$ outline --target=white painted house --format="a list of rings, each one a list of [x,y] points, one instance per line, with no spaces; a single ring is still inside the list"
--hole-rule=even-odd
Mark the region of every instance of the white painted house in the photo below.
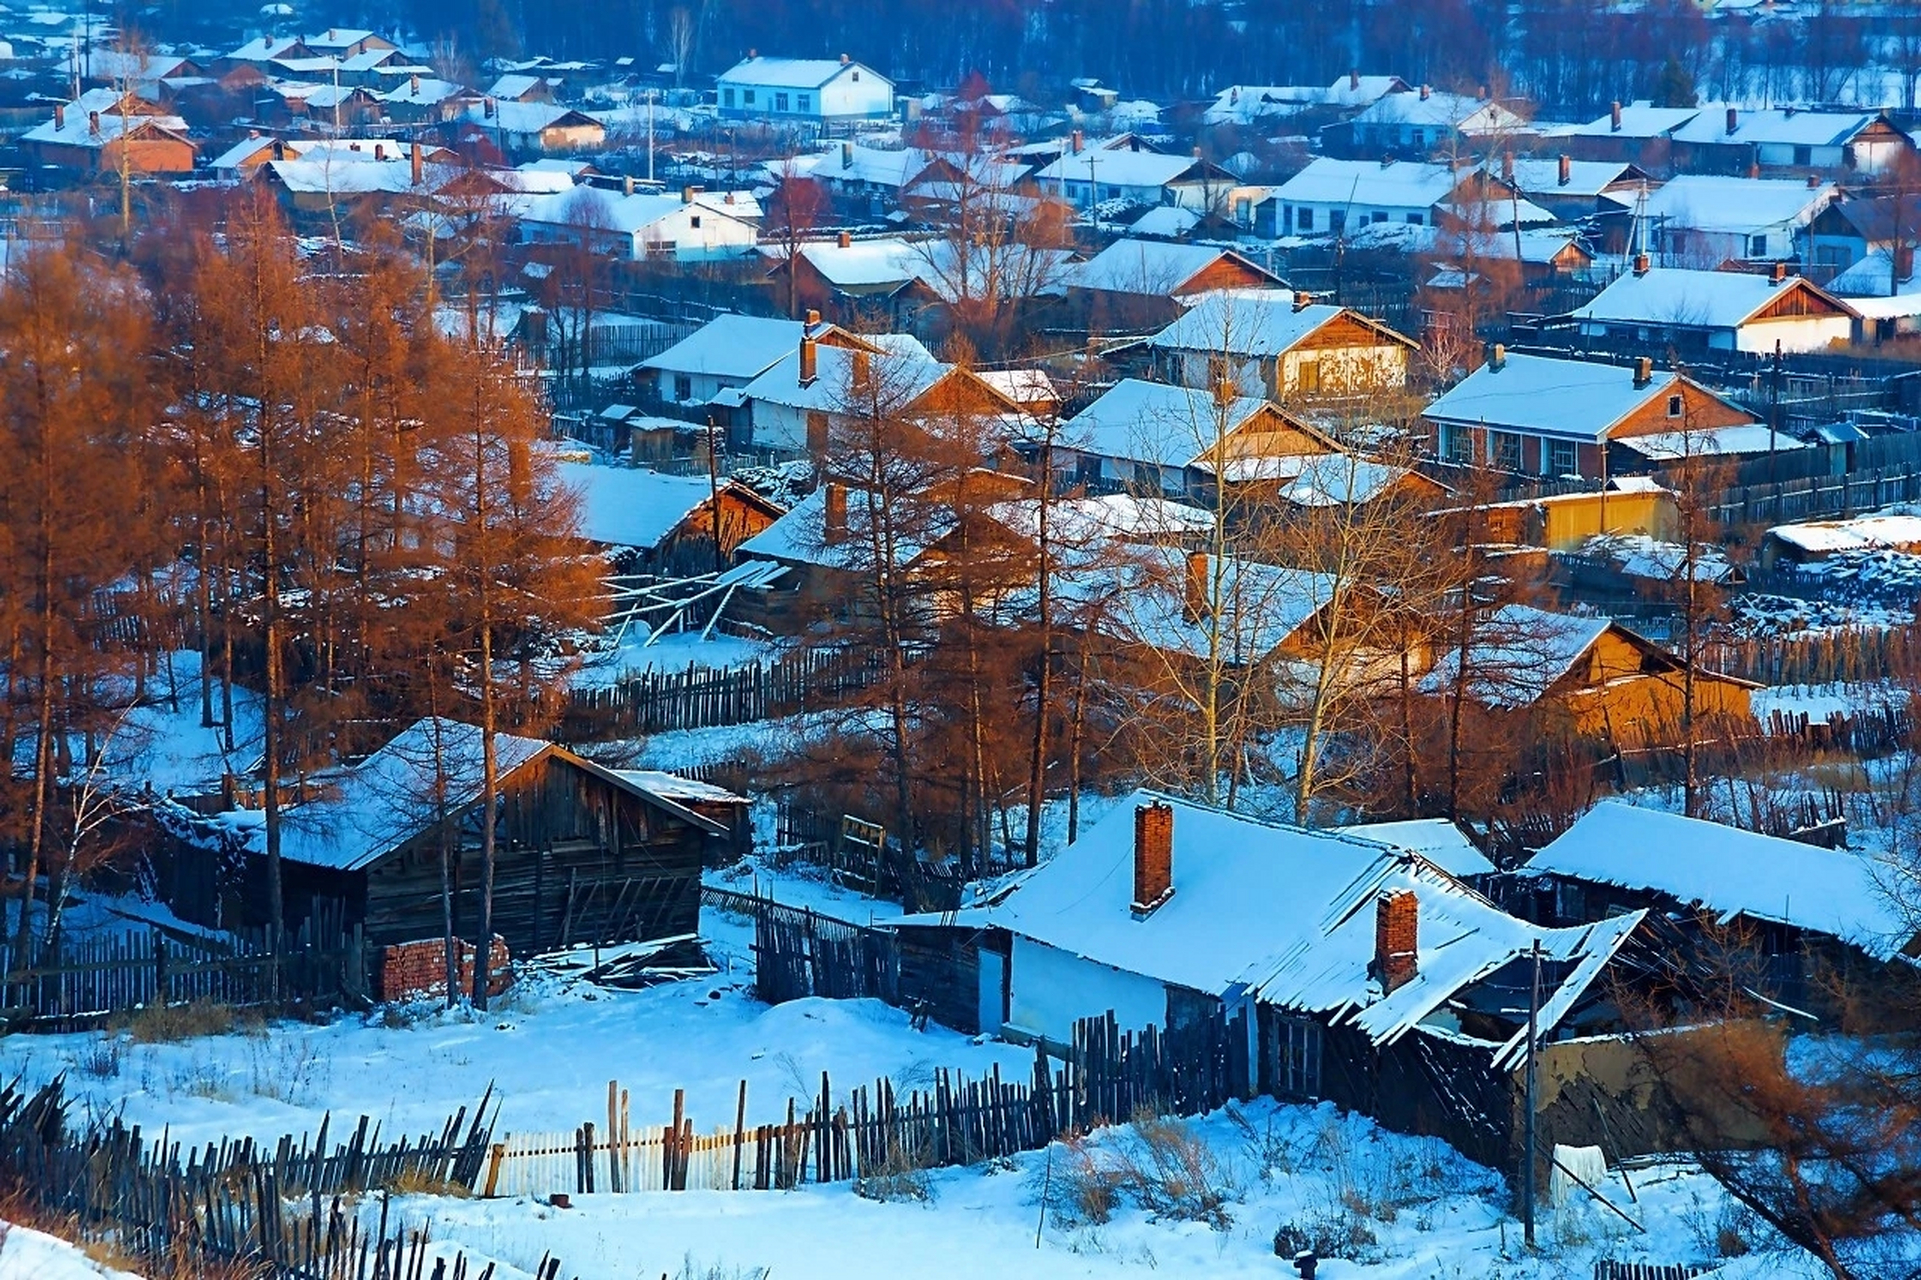
[[[1802,277],[1787,275],[1783,270],[1762,274],[1652,267],[1620,277],[1574,315],[1583,335],[1631,339],[1636,342],[1671,342],[1763,354],[1779,349],[1789,353],[1818,351],[1851,340],[1858,315],[1849,304]]]
[[[758,242],[758,231],[751,221],[730,214],[714,204],[695,200],[692,194],[623,194],[585,187],[534,198],[521,220],[522,241],[529,244],[587,244],[592,250],[628,260],[671,259],[685,262],[729,259],[752,253]]]
[[[1653,246],[1660,261],[1671,266],[1714,268],[1728,261],[1786,261],[1802,257],[1808,224],[1837,198],[1837,188],[1827,182],[1811,186],[1806,181],[1683,174],[1650,193],[1644,210],[1653,232]]]
[[[674,346],[641,362],[635,370],[637,378],[653,379],[660,399],[681,406],[708,405],[724,390],[743,388],[798,348],[807,326],[801,321],[730,314],[719,315]]]
[[[838,60],[765,57],[751,55],[717,78],[717,102],[721,116],[733,118],[761,118],[821,124],[836,121],[890,118],[895,112],[894,83],[874,70],[843,55]]]

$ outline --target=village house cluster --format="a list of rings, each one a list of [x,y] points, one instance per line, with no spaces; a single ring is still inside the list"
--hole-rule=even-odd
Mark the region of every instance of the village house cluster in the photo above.
[[[270,745],[199,777],[171,776],[113,814],[140,842],[139,883],[177,933],[334,937],[379,1001],[488,988],[532,956],[627,947],[664,974],[694,973],[717,879],[738,867],[810,865],[893,905],[860,921],[789,921],[756,897],[756,961],[806,995],[879,997],[950,1028],[1073,1057],[1090,1021],[1208,1040],[1253,1094],[1351,1109],[1505,1171],[1565,1146],[1626,1158],[1700,1146],[1636,1043],[1654,1020],[1706,1041],[1733,1013],[1857,1027],[1846,983],[1904,996],[1876,1025],[1913,1033],[1921,936],[1911,863],[1849,844],[1849,781],[1762,796],[1761,770],[1915,749],[1908,703],[1807,714],[1782,686],[1908,683],[1921,560],[1921,159],[1911,104],[1626,99],[1572,119],[1495,90],[1359,67],[1323,85],[1214,84],[1194,101],[1153,101],[1092,78],[933,87],[848,54],[754,49],[706,74],[626,56],[471,60],[388,32],[274,25],[198,48],[0,12],[9,243],[29,247],[62,215],[120,231],[248,199],[283,222],[316,274],[351,279],[369,245],[399,246],[444,337],[486,351],[539,401],[542,439],[502,450],[501,494],[548,476],[579,519],[515,544],[592,571],[591,621],[508,655],[461,656],[432,713],[391,725],[342,695],[325,762],[282,779]],[[477,726],[494,665],[525,684],[524,723]],[[227,604],[245,625],[311,604],[273,581]],[[436,503],[393,482],[392,510],[428,525]],[[212,616],[199,578],[184,574],[175,618]],[[660,746],[702,732],[733,735],[710,750]]]

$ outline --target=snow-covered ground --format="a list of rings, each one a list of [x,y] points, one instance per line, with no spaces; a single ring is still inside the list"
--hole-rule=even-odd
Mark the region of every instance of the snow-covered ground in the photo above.
[[[1805,714],[1814,722],[1824,722],[1835,713],[1850,715],[1885,706],[1906,706],[1907,694],[1889,684],[1862,684],[1786,685],[1756,689],[1752,696],[1752,710],[1765,730],[1774,711],[1789,715]]]
[[[138,1280],[131,1273],[106,1267],[96,1262],[72,1244],[30,1228],[0,1221],[0,1280]]]

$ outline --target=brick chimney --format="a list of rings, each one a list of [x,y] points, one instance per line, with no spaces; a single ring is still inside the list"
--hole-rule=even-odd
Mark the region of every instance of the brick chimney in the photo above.
[[[1138,805],[1135,810],[1132,915],[1137,920],[1144,919],[1173,896],[1172,867],[1172,842],[1174,815],[1170,805],[1159,801]]]
[[[1776,262],[1771,265],[1770,276],[1770,284],[1776,286],[1785,283],[1788,277],[1788,265],[1784,262]]]
[[[1384,995],[1390,995],[1415,977],[1418,972],[1418,898],[1412,890],[1396,889],[1384,893],[1377,901],[1375,975],[1381,982]]]
[[[374,149],[374,157],[376,161],[385,161],[385,146],[377,142]]]
[[[838,233],[837,242],[838,247],[842,249],[850,249],[852,244],[851,231],[843,230]]]
[[[837,482],[829,481],[824,484],[823,540],[827,546],[838,546],[846,541],[848,533],[847,510],[847,496],[845,487]]]
[[[851,60],[849,55],[845,53],[839,55],[839,63],[844,66],[849,64]]]
[[[1893,283],[1897,284],[1907,280],[1914,274],[1915,249],[1913,245],[1903,242],[1898,242],[1893,249],[1892,258]]]
[[[491,96],[486,96],[483,100],[483,108],[484,118],[489,119],[493,119],[497,113],[497,107],[496,100]]]
[[[635,188],[635,181],[632,175],[624,175],[622,181],[622,186],[623,194],[630,197],[634,194]]]
[[[57,130],[64,128],[65,118],[65,106],[57,103],[54,108],[54,122]]]
[[[1292,310],[1297,313],[1303,311],[1313,303],[1313,295],[1303,290],[1296,289],[1293,294]]]
[[[1730,106],[1726,109],[1725,118],[1725,131],[1729,136],[1737,132],[1739,120],[1739,113],[1736,107]]]
[[[1431,97],[1431,86],[1424,84],[1419,87],[1419,99],[1425,101]]]
[[[420,185],[423,179],[423,151],[420,143],[416,141],[411,144],[410,162],[412,184],[416,186]]]
[[[1651,266],[1650,256],[1646,253],[1640,253],[1634,256],[1633,271],[1636,276],[1643,276],[1647,274]]]
[[[1507,152],[1502,155],[1501,176],[1503,181],[1511,185],[1514,181],[1514,158],[1512,152]]]
[[[88,115],[89,135],[97,137],[100,135],[100,113],[97,111],[89,111]]]
[[[1210,615],[1209,600],[1210,565],[1208,553],[1190,550],[1185,557],[1183,575],[1183,616],[1191,625]]]
[[[1634,373],[1633,384],[1636,389],[1643,389],[1651,384],[1653,377],[1653,366],[1651,357],[1637,357],[1633,366]]]
[[[853,164],[853,143],[849,141],[842,144],[841,155],[841,168],[850,169]]]
[[[1566,154],[1561,154],[1558,159],[1558,185],[1565,187],[1571,183],[1571,157]]]
[[[1071,132],[1070,141],[1071,153],[1077,155],[1082,152],[1084,144],[1084,135],[1082,130],[1076,129]]]
[[[1610,130],[1618,133],[1622,128],[1622,106],[1618,100],[1612,102],[1610,108]]]
[[[1360,87],[1360,76],[1357,68],[1350,70],[1349,79],[1349,86],[1351,91],[1358,91]]]
[[[1497,343],[1490,347],[1488,362],[1489,366],[1493,371],[1498,372],[1504,369],[1506,360],[1505,344]]]
[[[810,323],[801,336],[799,348],[799,383],[802,388],[810,387],[817,380],[818,344],[812,330],[814,326]]]

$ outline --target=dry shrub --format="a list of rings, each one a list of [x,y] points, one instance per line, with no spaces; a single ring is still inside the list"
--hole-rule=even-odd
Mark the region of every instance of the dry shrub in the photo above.
[[[241,1009],[222,1003],[198,1001],[180,1004],[160,1004],[143,1007],[119,1020],[113,1030],[125,1030],[135,1043],[148,1044],[175,1043],[189,1039],[249,1030],[264,1024],[261,1015],[255,1011]]]
[[[424,1195],[461,1198],[471,1197],[471,1188],[442,1175],[418,1168],[409,1168],[370,1189],[387,1191],[397,1195]]]
[[[117,1033],[110,1032],[103,1034],[80,1051],[75,1060],[76,1064],[83,1074],[102,1080],[117,1078],[121,1072],[125,1051],[126,1041]]]
[[[1122,1201],[1133,1203],[1158,1220],[1202,1222],[1221,1230],[1232,1223],[1226,1208],[1238,1191],[1213,1150],[1183,1121],[1140,1113],[1127,1128],[1111,1131],[1107,1142],[1097,1145],[1079,1136],[1062,1140],[1063,1153],[1052,1171],[1046,1202],[1057,1222],[1067,1226],[1105,1224]]]
[[[854,1193],[863,1198],[885,1203],[904,1202],[931,1203],[935,1197],[935,1190],[929,1175],[932,1164],[927,1152],[917,1144],[897,1143],[891,1146],[884,1161],[872,1171],[863,1171],[853,1184]]]
[[[1060,1139],[1058,1157],[1050,1151],[1044,1172],[1043,1203],[1057,1225],[1072,1227],[1107,1223],[1119,1202],[1119,1177],[1086,1136],[1075,1134]]]

